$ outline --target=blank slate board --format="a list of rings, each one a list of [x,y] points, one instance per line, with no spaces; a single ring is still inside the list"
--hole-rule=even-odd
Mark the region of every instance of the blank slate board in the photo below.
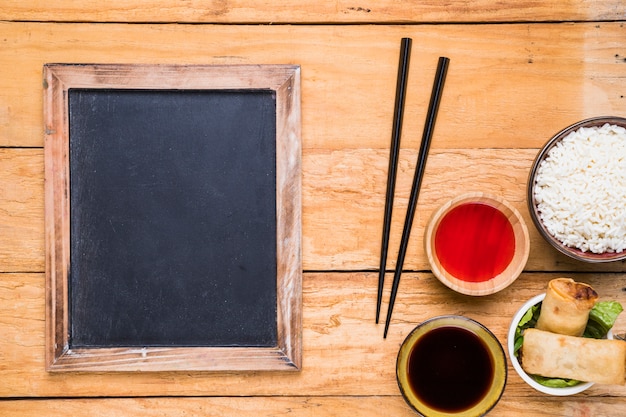
[[[298,370],[301,358],[300,152],[299,133],[299,68],[292,66],[158,66],[46,65],[46,204],[48,316],[48,370]]]
[[[69,90],[70,171],[70,347],[142,346],[273,346],[277,344],[276,303],[275,94],[268,90],[221,91],[123,90]]]

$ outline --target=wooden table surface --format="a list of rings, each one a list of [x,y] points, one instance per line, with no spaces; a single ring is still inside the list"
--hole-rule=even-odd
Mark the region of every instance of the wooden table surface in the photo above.
[[[401,342],[417,323],[439,314],[462,314],[482,322],[505,344],[509,320],[524,301],[543,291],[549,279],[565,276],[592,284],[604,299],[614,299],[626,306],[626,266],[623,262],[590,266],[565,258],[544,242],[530,221],[525,196],[528,171],[539,148],[557,131],[581,119],[602,115],[626,116],[626,4],[621,0],[461,1],[347,1],[153,0],[73,1],[3,0],[0,9],[0,415],[147,416],[209,415],[214,416],[409,416],[414,415],[400,395],[395,378],[395,360]],[[45,291],[44,284],[44,215],[42,65],[55,63],[300,64],[302,73],[303,215],[303,367],[300,373],[47,373],[44,368]],[[466,191],[490,192],[506,198],[522,213],[531,234],[531,252],[525,271],[513,285],[495,295],[477,298],[458,295],[440,284],[431,273],[421,244],[426,222],[438,205]],[[374,324],[379,250],[400,38],[412,37],[413,43],[388,269],[393,269],[437,58],[446,55],[451,61],[389,335],[383,340],[383,325]],[[505,394],[490,416],[626,416],[626,386],[595,386],[581,394],[565,398],[545,396],[527,387],[510,366]],[[615,328],[626,330],[626,314],[622,314]],[[390,283],[388,278],[382,311],[386,312]]]

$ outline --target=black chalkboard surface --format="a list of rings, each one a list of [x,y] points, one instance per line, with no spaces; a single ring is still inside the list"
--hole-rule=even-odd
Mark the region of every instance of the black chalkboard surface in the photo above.
[[[128,371],[299,371],[302,358],[301,155],[300,66],[294,65],[45,64],[43,88],[45,137],[46,369],[51,372]]]
[[[117,346],[274,346],[277,342],[276,313],[276,150],[276,96],[271,90],[154,91],[71,89],[69,95],[71,244],[70,297],[70,347]]]

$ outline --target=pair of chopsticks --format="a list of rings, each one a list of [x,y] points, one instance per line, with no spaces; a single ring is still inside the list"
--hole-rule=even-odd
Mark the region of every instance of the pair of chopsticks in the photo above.
[[[384,338],[386,338],[394,306],[415,212],[434,128],[450,58],[440,56],[438,63],[425,123],[413,181],[394,275],[384,331]],[[376,315],[376,323],[379,322],[386,265],[396,177],[405,100],[412,39],[402,37],[398,74],[389,164],[382,239]]]

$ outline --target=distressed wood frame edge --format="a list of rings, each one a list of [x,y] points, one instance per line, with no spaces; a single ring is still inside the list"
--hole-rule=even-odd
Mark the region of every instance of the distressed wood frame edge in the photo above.
[[[301,202],[301,120],[300,66],[296,65],[187,65],[113,64],[45,64],[43,71],[44,117],[46,293],[46,315],[45,356],[46,370],[51,372],[74,371],[299,371],[302,365],[302,297]],[[277,312],[278,346],[269,348],[243,347],[148,347],[71,349],[69,345],[69,308],[68,275],[70,256],[68,91],[72,88],[192,89],[270,89],[276,91],[276,153],[277,269]]]

